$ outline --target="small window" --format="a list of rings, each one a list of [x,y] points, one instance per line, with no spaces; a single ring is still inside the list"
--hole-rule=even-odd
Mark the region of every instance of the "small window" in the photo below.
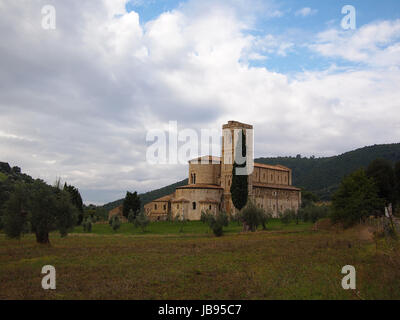
[[[192,204],[193,210],[196,210],[196,202],[193,202]]]
[[[209,210],[213,209],[212,208],[211,204],[210,206],[209,204]]]
[[[179,204],[177,204],[177,209],[179,209]]]
[[[166,205],[165,206],[164,204],[163,209],[166,210]]]
[[[154,209],[157,210],[157,204],[155,204]]]

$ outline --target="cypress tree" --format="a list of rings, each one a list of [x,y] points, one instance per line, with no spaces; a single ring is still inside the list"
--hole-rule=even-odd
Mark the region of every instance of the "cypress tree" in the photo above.
[[[239,140],[237,143],[235,150],[235,156],[233,165],[232,176],[232,182],[230,190],[233,204],[237,210],[241,210],[247,204],[248,196],[248,175],[237,175],[236,168],[246,168],[247,160],[243,164],[239,164],[235,161],[239,156],[246,157],[247,153],[246,146],[246,136],[243,129],[242,132],[242,148],[239,148]]]
[[[132,193],[128,191],[125,198],[123,202],[123,216],[127,218],[128,219],[129,218],[129,214],[132,209],[133,212],[133,218],[136,218],[140,211],[141,205],[140,197],[138,195],[136,191]]]

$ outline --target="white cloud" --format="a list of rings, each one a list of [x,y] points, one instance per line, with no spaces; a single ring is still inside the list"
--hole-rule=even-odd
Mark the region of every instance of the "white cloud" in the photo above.
[[[253,38],[251,45],[248,49],[250,53],[249,52],[248,60],[253,60],[252,57],[263,57],[267,58],[268,55],[274,55],[274,54],[285,57],[290,51],[294,49],[294,43],[286,39],[269,34],[262,37]]]
[[[223,122],[234,119],[255,124],[256,156],[308,154],[331,155],[368,144],[394,142],[400,134],[398,106],[400,95],[396,86],[400,81],[399,69],[395,68],[396,34],[397,22],[382,22],[383,30],[361,29],[338,52],[325,46],[334,43],[340,46],[341,33],[322,33],[313,49],[327,56],[336,55],[344,56],[348,49],[360,53],[359,61],[365,61],[365,47],[376,62],[383,56],[392,63],[378,64],[380,69],[356,70],[334,70],[301,73],[294,78],[262,68],[250,67],[246,60],[267,58],[269,54],[286,55],[294,48],[292,42],[279,36],[252,37],[245,32],[252,28],[252,14],[243,1],[191,1],[175,10],[163,14],[142,27],[138,14],[125,12],[120,0],[116,9],[109,2],[83,2],[77,1],[56,1],[57,17],[57,31],[49,32],[40,29],[39,9],[45,1],[11,2],[0,6],[1,22],[0,69],[0,160],[22,167],[25,172],[53,183],[58,176],[81,188],[86,202],[100,203],[118,199],[128,190],[148,191],[187,177],[187,166],[150,166],[146,161],[146,130],[165,127],[169,120],[177,120],[180,128],[220,128]],[[364,32],[388,45],[382,49],[378,42],[371,46]]]
[[[313,9],[308,7],[305,7],[295,12],[296,17],[297,16],[301,16],[304,17],[313,15],[317,13],[318,11],[317,9]]]
[[[332,29],[322,32],[317,35],[317,42],[311,45],[310,48],[327,57],[339,57],[349,61],[363,63],[374,66],[398,66],[400,63],[400,19],[392,21],[381,21],[365,25],[354,31],[348,31]]]

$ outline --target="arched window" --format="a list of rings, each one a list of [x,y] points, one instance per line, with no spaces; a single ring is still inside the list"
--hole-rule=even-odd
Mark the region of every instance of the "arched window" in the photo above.
[[[196,202],[193,202],[192,204],[193,210],[196,210]]]
[[[213,209],[212,208],[212,205],[209,205],[209,210]]]

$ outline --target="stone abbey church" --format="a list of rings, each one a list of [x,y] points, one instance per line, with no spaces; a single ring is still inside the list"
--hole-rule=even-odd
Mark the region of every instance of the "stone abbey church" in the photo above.
[[[252,155],[253,139],[252,131],[253,126],[235,121],[231,121],[223,125],[222,148],[222,157],[205,156],[189,161],[189,185],[177,187],[174,193],[152,201],[144,206],[146,214],[153,220],[165,220],[169,216],[173,218],[179,215],[191,220],[200,220],[202,211],[216,213],[222,210],[230,214],[236,210],[232,202],[230,191],[232,180],[233,161],[232,157],[238,133],[243,131],[246,136],[246,142],[247,154]],[[301,194],[300,189],[292,186],[292,169],[279,165],[269,165],[254,163],[254,169],[248,176],[248,182],[249,200],[254,202],[257,207],[270,211],[276,216],[287,209],[299,210],[301,202]]]

